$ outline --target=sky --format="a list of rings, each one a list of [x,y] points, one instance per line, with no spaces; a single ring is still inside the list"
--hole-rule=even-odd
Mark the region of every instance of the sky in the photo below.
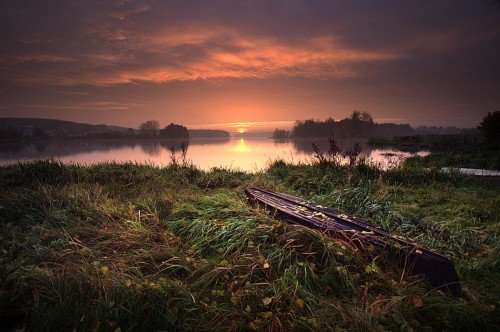
[[[195,128],[247,127],[252,130],[290,127],[295,120],[333,118],[340,121],[354,111],[369,112],[376,121],[445,126],[475,127],[486,113],[500,109],[500,3],[494,0],[322,1],[307,0],[269,1],[224,1],[86,0],[36,1],[1,0],[0,5],[0,117],[44,117],[91,123],[103,123],[134,127],[149,119],[157,119],[162,126],[174,121]]]

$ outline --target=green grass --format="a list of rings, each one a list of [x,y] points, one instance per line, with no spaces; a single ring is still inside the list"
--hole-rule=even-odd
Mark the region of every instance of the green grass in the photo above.
[[[414,160],[399,168],[385,172],[363,164],[356,166],[289,165],[278,160],[265,171],[253,174],[221,169],[204,172],[190,166],[157,167],[133,164],[101,164],[93,166],[66,166],[51,160],[3,167],[0,171],[0,283],[0,325],[3,329],[54,330],[213,330],[265,330],[269,329],[324,330],[494,330],[498,323],[498,301],[500,297],[499,240],[498,181],[429,170]],[[373,250],[362,252],[346,244],[305,228],[288,225],[247,204],[243,190],[251,185],[290,193],[366,218],[396,234],[412,238],[454,258],[467,297],[457,298],[432,289],[423,281],[408,277],[391,259]]]
[[[500,154],[498,150],[493,151],[486,151],[464,152],[460,153],[454,152],[436,152],[424,157],[413,158],[407,162],[417,166],[430,168],[453,167],[476,168],[494,170],[500,170]]]
[[[373,147],[381,147],[385,148],[392,147],[399,150],[414,152],[425,150],[433,151],[432,153],[424,157],[415,157],[407,160],[407,166],[431,168],[452,167],[477,168],[495,170],[500,170],[500,155],[498,142],[487,142],[482,135],[474,134],[459,134],[457,135],[419,135],[403,137],[395,137],[391,139],[385,138],[373,138],[368,141],[368,144]]]

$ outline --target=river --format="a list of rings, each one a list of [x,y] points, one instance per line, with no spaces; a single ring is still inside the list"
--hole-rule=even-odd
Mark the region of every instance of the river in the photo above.
[[[169,164],[174,156],[178,161],[182,160],[181,146],[183,141],[177,140],[155,139],[70,139],[65,140],[37,140],[21,142],[0,142],[0,166],[25,161],[53,158],[65,163],[90,164],[105,162],[127,162],[148,163],[160,166],[165,166]],[[201,169],[208,170],[214,167],[221,167],[244,171],[258,171],[263,169],[273,161],[280,159],[293,163],[306,162],[311,162],[314,153],[312,143],[316,144],[323,151],[328,150],[328,141],[324,139],[276,140],[269,138],[232,138],[228,139],[192,139],[185,142],[186,148],[186,159]],[[337,142],[345,150],[356,142],[361,143],[362,149],[360,156],[385,168],[393,167],[412,154],[387,148],[371,148],[362,140],[346,139]],[[427,155],[428,151],[419,151],[418,155]]]

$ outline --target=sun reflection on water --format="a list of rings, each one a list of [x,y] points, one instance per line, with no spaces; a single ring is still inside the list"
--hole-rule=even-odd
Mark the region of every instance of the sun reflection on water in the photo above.
[[[243,138],[240,138],[234,148],[234,151],[238,153],[247,153],[251,152],[251,149],[247,144]]]

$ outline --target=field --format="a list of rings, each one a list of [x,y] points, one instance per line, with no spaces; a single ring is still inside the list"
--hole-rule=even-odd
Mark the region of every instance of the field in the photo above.
[[[500,289],[499,180],[440,173],[424,159],[414,158],[394,170],[385,172],[364,163],[348,166],[330,164],[290,165],[277,160],[264,171],[252,174],[222,169],[203,172],[190,165],[173,164],[164,168],[133,164],[100,164],[92,166],[67,166],[50,160],[0,168],[0,283],[0,325],[3,329],[124,331],[131,330],[290,330],[481,330],[494,330],[498,327]],[[286,192],[368,219],[398,235],[409,238],[454,258],[465,295],[462,299],[431,289],[424,281],[409,277],[390,259],[372,250],[362,251],[304,228],[288,225],[247,204],[243,190],[251,185]]]

